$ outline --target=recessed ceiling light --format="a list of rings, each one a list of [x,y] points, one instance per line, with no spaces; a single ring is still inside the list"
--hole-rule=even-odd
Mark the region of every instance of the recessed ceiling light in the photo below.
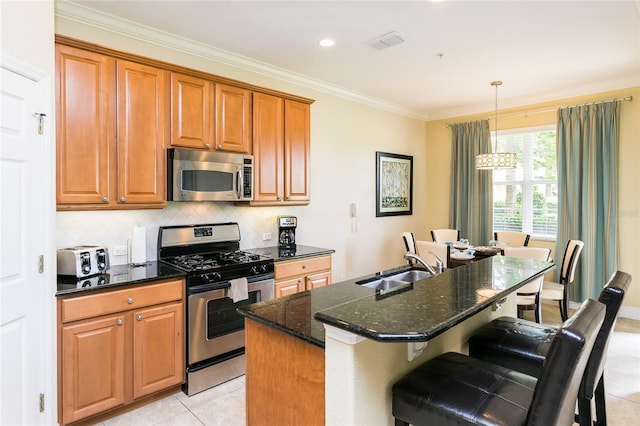
[[[319,41],[318,44],[323,47],[330,47],[334,45],[335,45],[335,41],[331,39],[323,39]]]

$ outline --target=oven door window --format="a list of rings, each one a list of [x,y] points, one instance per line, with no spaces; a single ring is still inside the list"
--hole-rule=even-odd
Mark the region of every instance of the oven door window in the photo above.
[[[240,307],[255,303],[260,301],[260,291],[248,292],[248,299],[235,303],[229,298],[225,297],[218,299],[207,300],[207,331],[206,340],[212,340],[218,337],[244,329],[244,318],[235,310]]]

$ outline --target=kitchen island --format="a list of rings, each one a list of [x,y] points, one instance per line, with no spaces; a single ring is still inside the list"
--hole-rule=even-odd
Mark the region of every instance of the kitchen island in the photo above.
[[[240,312],[246,317],[246,353],[247,425],[264,424],[391,425],[391,386],[402,375],[428,359],[447,351],[466,352],[467,339],[479,326],[500,315],[516,315],[515,291],[527,282],[552,270],[554,264],[530,259],[520,259],[495,256],[387,291],[376,290],[356,283],[402,272],[406,266],[283,298],[251,305]]]

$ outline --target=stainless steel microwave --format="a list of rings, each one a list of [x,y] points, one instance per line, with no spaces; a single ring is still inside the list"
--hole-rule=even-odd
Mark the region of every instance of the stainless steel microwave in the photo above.
[[[242,154],[213,152],[173,148],[167,150],[168,154],[167,169],[168,173],[167,196],[169,201],[249,201],[253,199],[253,156]]]

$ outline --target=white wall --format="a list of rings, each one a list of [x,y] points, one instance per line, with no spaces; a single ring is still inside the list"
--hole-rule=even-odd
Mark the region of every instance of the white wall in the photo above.
[[[219,203],[170,203],[166,209],[122,212],[57,212],[57,247],[81,244],[103,244],[109,247],[126,243],[135,225],[147,225],[147,252],[150,259],[155,258],[157,227],[161,225],[234,221],[239,223],[242,236],[241,249],[277,244],[275,240],[262,242],[262,233],[271,232],[275,239],[277,229],[276,216],[292,214],[298,217],[297,243],[333,249],[333,280],[338,281],[403,264],[400,232],[408,230],[423,231],[426,205],[425,194],[426,123],[381,110],[256,72],[237,68],[178,50],[138,40],[61,17],[56,18],[56,33],[250,83],[314,99],[311,109],[311,202],[309,206],[287,207],[241,207]],[[413,215],[375,218],[375,151],[414,155],[414,194]],[[349,217],[349,204],[358,203],[358,218]],[[114,258],[114,263],[122,263],[125,259]]]

